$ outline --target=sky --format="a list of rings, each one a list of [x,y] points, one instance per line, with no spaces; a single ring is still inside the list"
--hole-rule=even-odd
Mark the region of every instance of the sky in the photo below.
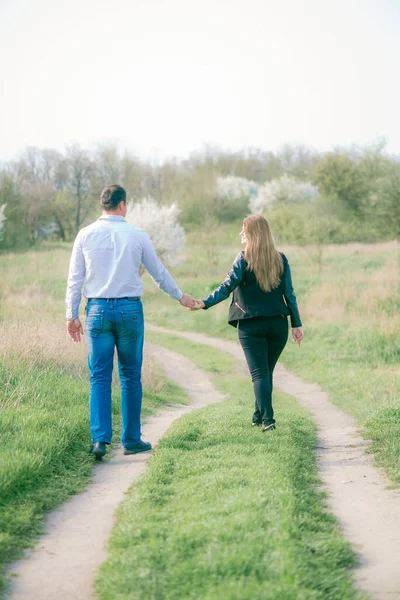
[[[383,137],[390,153],[400,153],[400,1],[393,0],[67,0],[0,0],[0,160],[10,160],[29,146],[62,150],[69,144],[78,143],[87,148],[110,142],[144,158],[184,157],[209,145],[232,151],[253,147],[275,151],[285,143],[301,144],[320,151],[353,145],[366,146]]]

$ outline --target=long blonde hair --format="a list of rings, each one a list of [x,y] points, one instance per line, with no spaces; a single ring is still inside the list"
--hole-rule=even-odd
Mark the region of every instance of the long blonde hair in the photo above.
[[[282,257],[276,248],[275,243],[271,229],[266,219],[260,215],[253,215],[246,218],[243,222],[243,230],[246,236],[247,243],[244,254],[249,270],[253,271],[257,280],[259,286],[265,293],[277,287],[283,272],[283,262]]]

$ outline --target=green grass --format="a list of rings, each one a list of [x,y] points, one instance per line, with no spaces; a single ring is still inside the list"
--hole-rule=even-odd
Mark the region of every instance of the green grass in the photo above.
[[[365,434],[372,442],[371,449],[378,464],[383,466],[393,482],[400,482],[399,464],[400,442],[400,380],[398,334],[400,324],[399,251],[393,244],[329,246],[323,249],[321,265],[316,259],[317,253],[313,248],[283,248],[290,260],[301,313],[304,321],[306,338],[300,349],[289,343],[282,356],[283,362],[303,378],[320,383],[334,403],[354,416],[365,428]],[[36,364],[31,379],[21,363],[10,378],[10,372],[0,377],[0,425],[2,436],[0,451],[0,476],[12,490],[13,471],[17,474],[13,504],[6,505],[0,490],[0,530],[6,532],[0,539],[0,555],[11,559],[30,543],[40,527],[43,512],[77,491],[90,476],[91,465],[86,454],[88,441],[87,418],[87,385],[76,374],[37,362],[34,348],[30,356]],[[0,326],[13,324],[14,320],[23,319],[31,326],[39,328],[38,343],[43,343],[42,335],[58,336],[54,323],[63,323],[65,286],[71,245],[49,243],[25,253],[0,254]],[[234,224],[212,232],[194,232],[188,235],[184,261],[177,267],[170,269],[182,289],[202,299],[222,281],[240,247],[238,234],[240,227]],[[217,337],[235,340],[238,332],[227,325],[228,301],[208,311],[189,312],[167,297],[145,276],[144,304],[146,320],[171,329],[197,331]],[[222,360],[213,365],[212,355],[197,348],[192,357],[221,377]],[[70,463],[64,464],[56,453],[57,435],[60,441],[60,448],[69,448]],[[232,402],[241,401],[237,394],[246,394],[240,385],[232,393]],[[279,419],[284,402],[277,395],[276,404]],[[19,486],[26,486],[21,476],[27,477],[25,501]],[[164,388],[155,398],[171,397]],[[10,391],[14,400],[19,399],[16,406],[9,405]],[[21,473],[17,459],[19,444],[21,449]],[[28,467],[26,456],[32,457],[32,468]],[[9,357],[1,366],[8,369]],[[4,380],[10,386],[5,394]],[[11,514],[10,506],[16,507],[15,514]],[[74,405],[68,403],[72,393]],[[21,353],[25,340],[21,338]],[[294,414],[294,404],[289,411]],[[303,597],[312,598],[307,592]]]
[[[364,428],[364,436],[372,442],[370,449],[379,465],[383,466],[392,483],[400,484],[400,422],[386,417],[400,410],[400,343],[398,333],[400,326],[400,254],[393,244],[371,245],[330,246],[324,249],[322,265],[318,265],[313,258],[312,249],[292,248],[284,249],[291,263],[294,282],[305,331],[305,339],[300,349],[289,342],[281,357],[283,363],[304,379],[318,382],[329,394],[330,400],[337,406],[355,417]],[[183,310],[179,305],[161,295],[146,276],[144,304],[147,321],[168,328],[200,332],[212,336],[233,340],[237,339],[237,332],[227,324],[229,300],[206,311],[191,312]],[[219,261],[217,265],[207,264],[206,249],[199,235],[190,234],[187,246],[186,261],[173,272],[183,289],[202,299],[221,282],[240,246],[226,240],[226,245],[216,241]]]
[[[22,550],[35,544],[37,535],[42,531],[44,513],[83,489],[90,479],[94,462],[88,454],[90,439],[88,420],[88,396],[89,384],[86,376],[80,376],[79,372],[38,361],[30,366],[20,361],[19,357],[8,356],[0,365],[0,590],[0,594],[6,589],[5,564],[21,556]],[[160,406],[182,401],[182,391],[171,383],[165,383],[159,392],[144,390],[143,416],[151,414]],[[119,391],[114,387],[113,417],[114,427],[114,440],[118,440],[120,429]]]
[[[300,349],[289,343],[282,356],[281,361],[303,378],[318,382],[329,394],[332,402],[355,417],[361,425],[366,425],[365,434],[372,442],[371,451],[393,482],[400,482],[398,454],[400,450],[400,432],[393,423],[387,426],[386,411],[400,410],[400,350],[398,333],[400,326],[400,254],[396,245],[391,244],[330,246],[323,249],[321,265],[316,261],[314,248],[283,247],[290,261],[306,337]],[[35,319],[45,310],[47,318],[59,322],[63,320],[63,299],[71,246],[49,243],[25,254],[5,254],[0,256],[2,273],[0,285],[0,319],[26,315]],[[232,224],[211,232],[193,232],[188,235],[183,261],[176,267],[170,269],[182,289],[202,299],[221,282],[241,247],[239,241],[239,224]],[[235,340],[238,332],[227,324],[228,301],[209,310],[191,313],[159,291],[146,274],[143,279],[145,288],[144,303],[146,321],[177,330],[198,331],[212,336]],[[388,427],[389,441],[385,442],[385,432],[377,438],[371,431]]]
[[[354,554],[342,537],[334,518],[326,510],[324,496],[320,490],[315,456],[316,434],[315,426],[307,413],[291,398],[282,394],[275,395],[277,430],[267,435],[250,426],[253,403],[251,384],[247,378],[233,374],[234,361],[215,350],[171,336],[157,334],[157,342],[190,356],[199,367],[212,368],[213,382],[230,397],[221,403],[185,416],[176,422],[157,446],[146,473],[130,490],[127,498],[120,507],[110,545],[110,557],[101,568],[96,587],[100,599],[186,600],[190,598],[202,600],[321,599],[343,600],[362,598],[353,588],[349,570],[355,563]]]
[[[384,468],[395,483],[400,483],[400,447],[399,443],[400,435],[400,409],[396,408],[384,409],[378,412],[376,416],[372,417],[365,422],[365,435],[372,441],[371,450],[374,454],[377,465]]]

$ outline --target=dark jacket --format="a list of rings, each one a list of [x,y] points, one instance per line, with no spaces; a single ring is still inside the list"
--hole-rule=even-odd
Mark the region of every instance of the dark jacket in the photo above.
[[[224,300],[233,292],[232,300],[230,305],[228,321],[230,325],[237,327],[238,321],[244,319],[260,316],[276,316],[283,315],[290,316],[292,328],[302,326],[291,278],[290,266],[285,255],[281,253],[284,269],[279,284],[275,289],[265,292],[259,287],[254,273],[247,268],[247,263],[242,252],[237,255],[230,271],[221,285],[204,300],[205,310]]]

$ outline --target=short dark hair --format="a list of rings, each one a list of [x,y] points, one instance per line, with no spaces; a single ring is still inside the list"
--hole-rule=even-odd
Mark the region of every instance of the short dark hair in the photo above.
[[[119,185],[109,185],[102,190],[100,197],[100,203],[101,207],[105,210],[113,210],[117,208],[118,204],[122,201],[126,203],[126,192],[124,188]]]

